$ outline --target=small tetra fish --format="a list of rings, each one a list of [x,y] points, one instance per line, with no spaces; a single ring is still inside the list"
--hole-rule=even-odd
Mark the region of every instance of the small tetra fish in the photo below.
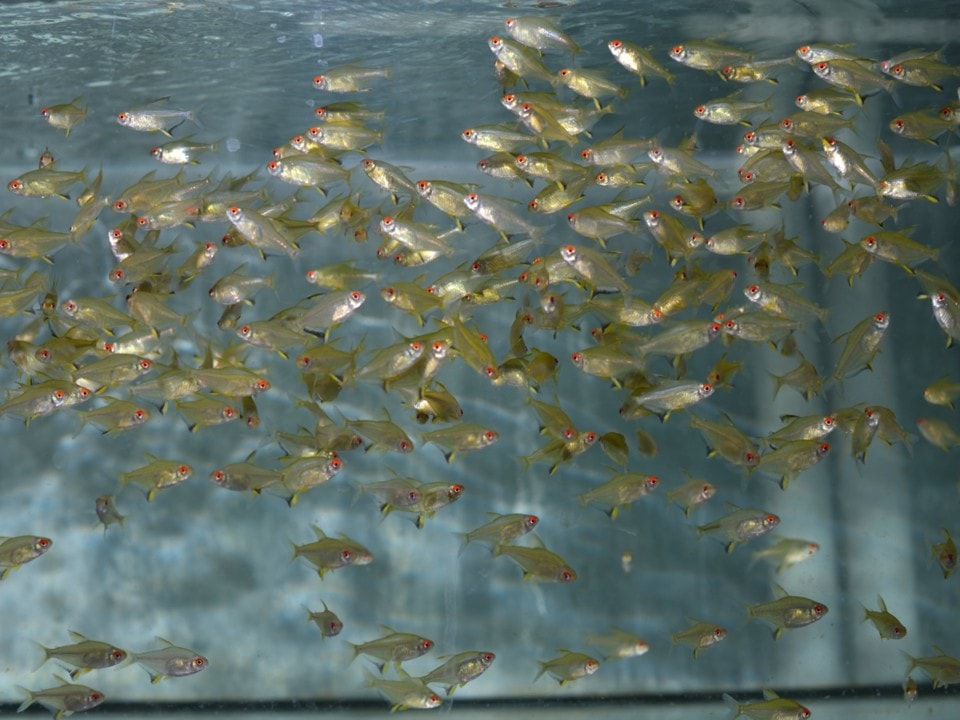
[[[563,654],[558,657],[547,661],[538,661],[541,667],[534,680],[547,673],[557,679],[560,685],[591,675],[599,669],[600,662],[586,654],[560,649],[556,651]]]
[[[607,654],[602,660],[620,659],[638,657],[647,653],[650,649],[648,643],[635,634],[611,626],[609,634],[603,635],[590,635],[587,639],[590,643],[604,649]]]
[[[695,659],[702,650],[715,645],[725,639],[727,635],[727,630],[715,624],[690,618],[691,627],[671,636],[673,644],[683,643],[693,647],[693,655]]]
[[[506,555],[524,569],[522,578],[548,582],[568,583],[577,580],[577,574],[567,563],[563,558],[545,548],[541,543],[539,547],[525,547],[510,545],[497,545],[494,549],[494,556]]]
[[[16,569],[46,553],[52,546],[52,539],[40,536],[25,535],[14,537],[0,537],[0,580],[3,580],[12,569]]]
[[[494,513],[487,513],[492,517],[491,521],[465,534],[463,543],[460,550],[461,555],[469,543],[478,542],[489,544],[493,549],[503,544],[508,544],[525,534],[533,530],[539,522],[539,518],[534,515],[527,515],[520,513],[501,515]]]
[[[780,586],[775,586],[774,590],[778,598],[774,601],[747,606],[748,618],[756,618],[764,620],[774,625],[776,629],[773,634],[774,639],[778,639],[784,630],[806,626],[822,618],[828,611],[827,606],[820,602],[799,596],[790,596]]]
[[[442,704],[441,698],[435,693],[419,678],[413,678],[401,669],[398,671],[401,679],[397,680],[387,680],[374,676],[370,671],[364,670],[368,685],[377,689],[392,703],[391,712],[399,710],[414,709],[430,709],[438,707]]]
[[[381,625],[381,629],[388,634],[382,637],[360,644],[348,643],[352,649],[354,659],[361,654],[367,655],[383,661],[379,666],[381,673],[387,663],[393,662],[398,669],[402,662],[415,659],[430,651],[435,644],[432,640],[412,633],[398,632],[386,625]]]
[[[95,504],[95,509],[98,519],[104,526],[104,533],[111,524],[117,523],[122,527],[125,516],[121,515],[117,510],[112,495],[104,495],[97,498]]]
[[[32,691],[21,686],[17,687],[27,695],[27,699],[18,707],[17,712],[22,712],[35,702],[39,703],[55,713],[56,720],[74,713],[91,709],[99,705],[105,700],[105,696],[99,691],[83,685],[71,684],[63,679],[59,686]]]
[[[777,563],[777,573],[813,556],[819,549],[819,545],[814,542],[800,539],[780,538],[777,542],[766,548],[753,552],[753,561],[761,559],[770,559]]]
[[[107,668],[115,666],[126,660],[128,656],[127,652],[108,643],[90,640],[79,633],[71,630],[69,634],[75,642],[70,645],[48,648],[36,642],[37,647],[43,651],[44,657],[37,670],[51,658],[76,668],[70,673],[70,678],[75,678],[82,674],[91,670]]]
[[[716,486],[697,478],[692,477],[688,475],[689,480],[679,487],[667,493],[667,499],[670,504],[677,503],[684,509],[684,513],[688,516],[693,508],[710,500],[716,493]]]
[[[917,658],[905,653],[910,662],[910,666],[907,671],[908,676],[915,668],[920,668],[932,678],[934,689],[943,686],[960,683],[960,659],[946,655],[942,649],[933,644],[932,649],[940,654],[936,656]]]
[[[175,646],[167,640],[158,636],[157,640],[165,646],[160,649],[143,653],[132,653],[132,661],[139,664],[150,674],[152,684],[159,682],[166,677],[180,677],[194,674],[206,668],[209,664],[206,658],[189,649]]]
[[[943,572],[944,578],[948,578],[957,568],[958,559],[957,556],[957,547],[949,532],[946,528],[941,528],[945,538],[944,542],[938,544],[934,543],[931,547],[934,556],[937,560]]]
[[[878,600],[880,608],[880,611],[872,611],[863,606],[864,614],[864,621],[869,620],[873,623],[882,639],[892,639],[896,640],[901,639],[907,635],[907,630],[903,624],[893,615],[889,613],[882,597],[878,596]]]
[[[171,131],[187,120],[202,128],[194,110],[184,110],[164,109],[149,107],[122,111],[116,115],[116,119],[119,124],[134,130],[148,132],[161,132],[165,135],[171,136]],[[152,102],[151,106],[165,102],[170,99],[165,97]]]
[[[730,720],[743,716],[758,720],[805,720],[811,716],[811,711],[793,700],[780,697],[773,690],[763,689],[764,700],[752,703],[738,703],[733,697],[726,693],[723,694],[723,701],[736,713]]]
[[[325,601],[321,601],[323,605],[323,611],[312,611],[304,606],[308,613],[308,620],[314,622],[320,630],[324,638],[338,635],[343,630],[343,623],[336,614],[327,607]]]
[[[495,659],[495,654],[487,651],[466,651],[449,657],[444,663],[427,674],[419,678],[423,683],[428,685],[434,683],[446,685],[446,691],[448,696],[452,695],[456,688],[462,686],[478,677],[486,671]]]
[[[702,536],[706,534],[714,535],[726,542],[727,552],[732,552],[738,543],[742,543],[761,536],[773,530],[779,524],[780,519],[777,515],[756,509],[742,509],[728,502],[728,507],[733,507],[733,511],[709,523],[697,526],[698,535]]]
[[[41,114],[51,126],[64,131],[66,137],[68,137],[72,128],[85,120],[87,113],[87,108],[79,105],[81,98],[79,95],[68,103],[57,104],[45,107],[41,109]]]

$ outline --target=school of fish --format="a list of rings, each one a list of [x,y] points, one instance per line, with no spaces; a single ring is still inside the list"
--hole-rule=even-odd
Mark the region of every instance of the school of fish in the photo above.
[[[392,81],[391,68],[350,62],[302,79],[317,103],[294,138],[277,137],[274,153],[243,177],[219,171],[212,119],[167,97],[115,111],[118,125],[144,135],[144,151],[161,164],[135,183],[119,188],[104,171],[72,167],[70,149],[93,118],[82,97],[45,107],[36,121],[51,125],[50,149],[6,186],[30,221],[0,213],[0,307],[8,328],[6,361],[19,378],[0,405],[0,422],[40,427],[51,415],[73,414],[88,443],[177,415],[182,433],[215,433],[225,423],[242,423],[265,439],[258,450],[239,461],[201,468],[150,453],[116,479],[116,493],[89,497],[105,533],[123,533],[136,485],[151,504],[198,478],[261,503],[276,495],[293,507],[331,483],[351,483],[385,515],[402,515],[427,534],[432,517],[470,494],[471,485],[403,476],[389,468],[391,454],[436,453],[470,471],[472,453],[517,453],[503,429],[474,422],[460,388],[475,382],[527,397],[528,421],[540,428],[543,445],[519,458],[521,472],[540,484],[585,462],[610,467],[607,479],[570,497],[570,505],[599,508],[616,524],[659,496],[691,517],[690,543],[720,541],[731,553],[746,545],[779,573],[816,555],[819,542],[774,534],[782,518],[766,509],[724,504],[722,483],[687,475],[680,455],[673,478],[644,473],[644,457],[656,456],[661,425],[687,424],[706,444],[713,464],[725,463],[755,486],[766,478],[786,491],[831,453],[862,466],[876,440],[908,451],[917,439],[877,395],[822,414],[782,417],[782,426],[751,434],[723,405],[743,367],[741,348],[769,346],[796,366],[774,379],[774,394],[790,390],[808,400],[881,362],[890,324],[933,322],[943,331],[945,359],[960,336],[960,298],[935,242],[896,222],[906,203],[954,206],[958,176],[947,145],[960,128],[960,101],[952,98],[960,71],[930,49],[866,59],[848,45],[803,45],[788,57],[767,57],[710,40],[649,48],[611,37],[607,64],[582,68],[579,42],[543,16],[515,16],[476,40],[491,50],[487,89],[502,88],[502,122],[450,130],[464,141],[458,162],[477,169],[469,185],[391,164],[377,156],[391,113],[377,103],[377,89]],[[480,680],[502,650],[443,646],[433,671],[415,677],[401,666],[434,650],[436,640],[384,624],[379,638],[358,637],[324,601],[304,616],[327,642],[346,642],[364,665],[355,671],[396,710],[440,708],[458,687]],[[158,637],[158,648],[134,652],[63,627],[73,643],[38,649],[70,672],[49,687],[27,689],[20,710],[39,702],[60,718],[105,703],[104,693],[73,680],[136,662],[153,682],[200,673],[227,648],[190,649]],[[447,552],[488,552],[491,565],[518,565],[517,581],[590,584],[592,567],[552,551],[544,540],[559,532],[552,518],[475,507],[476,521]],[[881,308],[832,338],[833,365],[817,367],[798,348],[822,331],[829,314],[796,279],[801,268],[844,279],[848,293],[876,263],[890,263],[925,303],[914,308]],[[674,148],[661,143],[662,127],[642,127],[617,111],[621,98],[700,71],[741,88],[690,108],[692,122],[729,126],[728,155],[700,153],[692,136]],[[376,517],[350,537],[315,526],[291,528],[291,556],[319,584],[378,563]],[[647,656],[650,644],[630,629],[611,627],[608,634],[558,639],[556,655],[530,667],[530,679],[583,684],[606,663]],[[111,293],[61,297],[47,270],[67,245],[112,257]],[[829,607],[778,586],[745,608],[743,621],[768,624],[773,640],[821,621]],[[838,239],[830,258],[751,210],[776,210],[813,193],[834,203],[821,228]],[[0,590],[23,583],[58,549],[55,529],[38,522],[37,534],[0,537]],[[946,376],[925,388],[931,416],[914,420],[920,437],[947,453],[960,446],[960,425],[946,413],[960,395],[960,378]],[[896,96],[901,85],[923,89],[929,102],[890,118],[871,155],[855,149],[860,115],[878,93]],[[576,427],[561,387],[578,382],[615,387],[619,400],[602,427]],[[711,620],[707,602],[701,617],[675,617],[673,643],[688,646],[699,663],[739,631]],[[935,655],[905,660],[905,697],[916,696],[915,669],[929,677],[934,688],[960,682],[959,648],[933,648]],[[736,718],[808,718],[811,710],[768,689],[756,703],[722,696]],[[780,119],[773,114],[778,74],[809,72],[813,89],[795,98],[796,112]],[[370,384],[401,403],[406,413],[393,417],[376,401],[360,417],[340,403]],[[903,640],[908,630],[880,599],[862,614],[882,640]],[[305,267],[303,251],[326,242],[351,248],[348,262]],[[367,312],[397,327],[396,343],[371,347],[359,319]],[[949,528],[929,547],[946,580],[957,568],[957,551]],[[286,392],[291,424],[261,423],[260,397]],[[202,326],[202,307],[184,309],[178,299],[200,285],[220,317],[216,329]],[[911,138],[936,161],[895,161],[885,139]],[[381,477],[351,478],[352,454],[384,453]],[[68,201],[77,207],[69,229],[46,228],[44,206]],[[299,287],[299,301],[265,316],[257,297]],[[514,319],[505,338],[485,332],[485,317]],[[557,354],[557,336],[583,338],[573,354]],[[763,101],[744,88],[764,86]],[[281,270],[265,272],[265,257]]]

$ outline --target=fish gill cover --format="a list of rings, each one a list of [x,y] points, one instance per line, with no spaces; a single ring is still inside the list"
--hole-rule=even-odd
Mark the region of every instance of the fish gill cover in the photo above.
[[[5,691],[67,714],[114,700],[339,699],[378,692],[395,708],[435,708],[455,697],[546,697],[899,683],[905,671],[920,668],[939,687],[960,678],[950,613],[922,611],[903,578],[937,608],[954,601],[956,469],[943,470],[960,440],[954,415],[960,312],[952,238],[957,175],[949,150],[958,129],[957,68],[939,45],[780,44],[701,40],[679,26],[668,39],[642,18],[594,11],[482,12],[460,26],[436,7],[428,60],[415,35],[390,40],[390,10],[372,4],[371,53],[347,42],[335,8],[268,15],[211,4],[144,8],[118,3],[115,15],[37,13],[22,33],[47,49],[39,79],[57,86],[23,93],[35,106],[14,113],[17,142],[5,154],[10,194],[0,224],[5,399],[0,408],[10,450],[1,476],[0,607],[19,632],[4,648]],[[185,47],[174,77],[151,48],[187,18],[219,47],[230,80],[217,96],[194,48]],[[60,22],[68,35],[92,27],[105,46],[89,66],[50,54],[55,36],[38,28]],[[909,629],[910,661],[861,620],[881,593]],[[246,85],[233,56],[251,62],[230,27],[257,24],[257,51],[280,82]],[[34,669],[42,652],[69,667],[71,683]],[[806,708],[770,692],[770,707]],[[19,57],[10,69],[31,83],[29,66]]]

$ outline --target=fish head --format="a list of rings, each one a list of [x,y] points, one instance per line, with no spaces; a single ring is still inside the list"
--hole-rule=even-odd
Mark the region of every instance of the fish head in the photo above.
[[[906,129],[906,125],[905,121],[901,118],[896,118],[890,122],[889,125],[890,130],[897,134],[902,135]]]
[[[874,315],[872,319],[873,326],[878,330],[882,331],[887,329],[889,327],[890,317],[888,312],[879,312]]]
[[[814,73],[821,77],[825,79],[830,77],[832,69],[830,64],[826,61],[822,61],[817,63],[813,66]]]
[[[669,55],[672,59],[679,62],[683,62],[687,59],[688,55],[686,48],[683,45],[679,44],[670,49]]]
[[[8,183],[8,188],[10,191],[18,194],[22,192],[24,186],[22,181],[18,179],[14,179]]]
[[[116,120],[120,125],[124,126],[128,126],[131,124],[133,116],[127,112],[121,112],[116,115]]]
[[[430,181],[424,180],[418,180],[416,184],[417,191],[420,196],[425,198],[429,198],[432,194],[432,186]]]
[[[503,40],[497,36],[493,36],[488,39],[488,45],[491,51],[495,54],[499,54],[503,50],[504,46]]]
[[[588,163],[592,163],[593,152],[590,148],[586,148],[580,152],[580,157],[583,161]]]
[[[314,88],[320,90],[326,90],[328,87],[328,81],[326,77],[322,74],[314,77],[312,81]]]

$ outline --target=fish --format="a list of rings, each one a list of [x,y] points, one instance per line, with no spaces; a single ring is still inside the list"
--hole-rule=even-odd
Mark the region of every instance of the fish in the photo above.
[[[504,24],[506,29],[515,40],[538,51],[555,50],[567,51],[575,55],[581,50],[575,41],[552,22],[539,16],[513,16],[505,19]]]
[[[650,647],[648,643],[633,633],[628,632],[615,627],[611,627],[606,635],[589,635],[586,640],[593,645],[604,649],[608,654],[603,658],[604,662],[614,659],[622,659],[639,657],[649,652]]]
[[[512,544],[513,541],[533,530],[539,524],[538,516],[519,513],[503,515],[487,513],[492,519],[487,523],[465,534],[459,554],[463,553],[471,542],[479,542],[490,545],[494,550],[500,545]]]
[[[716,537],[724,542],[728,553],[732,552],[738,544],[750,541],[766,534],[773,530],[779,523],[780,519],[777,515],[761,510],[740,508],[730,503],[726,503],[731,512],[713,521],[697,526],[698,537],[708,534]]]
[[[51,126],[64,131],[65,137],[69,137],[71,129],[86,119],[88,108],[81,104],[83,96],[78,96],[69,102],[47,106],[41,109],[41,115]]]
[[[811,711],[794,700],[781,697],[769,689],[763,689],[764,700],[751,703],[739,703],[730,695],[726,693],[722,695],[725,704],[736,713],[731,719],[743,716],[757,720],[805,720],[811,716]]]
[[[2,580],[13,570],[40,557],[50,550],[54,542],[49,538],[41,536],[24,535],[12,537],[0,537],[0,580]]]
[[[21,686],[17,686],[27,697],[16,710],[20,713],[36,702],[54,712],[54,717],[58,720],[63,717],[97,707],[105,701],[105,695],[100,691],[83,685],[72,684],[61,678],[61,683],[53,687],[37,690],[30,690]]]
[[[343,628],[343,623],[335,613],[329,609],[325,602],[321,600],[323,607],[323,611],[312,611],[305,607],[308,614],[308,620],[316,624],[320,631],[323,638],[339,635]]]
[[[365,669],[365,674],[368,686],[377,688],[392,704],[391,712],[400,710],[413,709],[432,709],[442,706],[442,699],[430,690],[428,686],[419,678],[412,678],[402,669],[398,671],[400,680],[386,680],[375,676]]]
[[[878,596],[878,603],[881,610],[872,611],[861,605],[864,611],[864,621],[869,620],[873,623],[879,634],[881,639],[892,639],[897,640],[901,639],[907,635],[907,630],[901,622],[893,615],[889,613],[882,597]]]
[[[158,636],[157,640],[163,647],[157,650],[140,653],[131,653],[131,660],[145,669],[154,684],[167,677],[181,677],[195,674],[207,668],[210,664],[206,658],[187,648],[176,646],[168,640]]]
[[[412,633],[398,632],[383,624],[380,629],[387,634],[379,638],[359,644],[348,643],[353,651],[353,659],[362,654],[384,661],[379,667],[382,672],[386,664],[393,662],[398,670],[401,663],[418,658],[430,651],[434,646],[434,641]]]
[[[615,475],[604,483],[578,495],[581,505],[597,504],[611,507],[606,512],[612,520],[616,520],[621,508],[629,506],[635,501],[653,491],[659,484],[659,478],[638,473],[621,473]]]
[[[944,406],[954,409],[954,401],[960,397],[960,383],[945,377],[932,383],[925,388],[923,392],[924,399],[931,404]]]
[[[43,659],[37,669],[43,666],[48,660],[53,659],[73,667],[70,676],[72,680],[80,675],[95,669],[102,669],[116,666],[124,662],[128,656],[127,652],[109,643],[100,641],[90,640],[78,632],[70,630],[69,635],[74,642],[69,645],[54,647],[48,647],[35,643],[44,654]]]
[[[794,476],[820,462],[830,452],[830,445],[817,438],[793,440],[784,443],[773,450],[762,455],[755,469],[760,472],[773,476],[778,477],[781,488],[785,490]]]
[[[808,540],[788,538],[779,538],[775,543],[766,548],[752,552],[752,562],[762,559],[769,559],[776,563],[778,573],[798,563],[808,559],[818,552],[820,548],[819,544]]]
[[[600,663],[595,659],[583,653],[560,649],[556,651],[562,654],[555,658],[545,661],[538,661],[540,665],[540,670],[535,677],[534,681],[545,674],[549,674],[555,678],[561,686],[571,681],[592,675],[599,669]]]
[[[312,84],[315,89],[328,92],[339,93],[368,92],[377,81],[390,78],[393,70],[389,66],[381,67],[367,67],[354,62],[342,65],[328,68],[324,72],[313,77]]]
[[[102,495],[97,498],[95,502],[95,510],[99,521],[103,524],[105,533],[109,526],[114,523],[119,524],[122,528],[125,517],[118,512],[112,495]]]
[[[607,42],[607,48],[619,64],[640,78],[641,87],[645,87],[648,75],[662,78],[671,85],[675,81],[675,75],[671,73],[657,61],[648,50],[628,41],[614,39]]]
[[[312,528],[317,539],[313,542],[304,544],[299,546],[291,542],[294,553],[293,558],[303,557],[315,567],[321,579],[327,572],[350,565],[356,565],[361,566],[370,564],[374,559],[374,555],[362,545],[342,534],[335,538],[329,537],[318,527],[313,524]]]
[[[699,620],[692,618],[687,619],[693,624],[684,630],[670,635],[674,645],[682,643],[691,646],[693,650],[693,657],[697,658],[702,651],[716,645],[726,639],[728,633],[726,629],[713,623]]]
[[[146,132],[159,132],[171,137],[171,131],[184,122],[188,120],[202,129],[203,125],[199,121],[195,110],[162,109],[151,106],[165,102],[170,98],[162,98],[151,103],[147,107],[122,111],[116,115],[116,122],[124,127],[134,130]]]
[[[492,664],[496,657],[494,653],[487,651],[466,651],[450,656],[440,656],[448,658],[444,663],[419,678],[425,685],[434,684],[446,685],[445,689],[448,696],[452,695],[456,688],[461,687],[475,679],[485,672]]]
[[[946,528],[941,528],[944,538],[944,542],[931,544],[931,548],[933,555],[939,564],[945,579],[949,577],[957,568],[958,564],[957,548],[951,535]]]
[[[199,164],[199,160],[196,159],[201,153],[216,152],[219,146],[218,142],[207,143],[195,142],[190,140],[191,135],[178,140],[173,140],[150,149],[150,156],[162,163],[178,165],[193,164]]]
[[[143,487],[148,502],[152,502],[159,491],[171,488],[189,479],[192,473],[191,466],[176,460],[164,460],[157,458],[150,453],[146,453],[147,460],[152,460],[149,464],[131,471],[121,474],[121,488],[131,483]]]
[[[917,419],[916,423],[921,435],[930,443],[948,453],[952,448],[960,446],[960,432],[953,428],[949,422],[940,418],[926,418],[922,417]]]
[[[827,606],[820,602],[805,597],[788,595],[784,589],[775,585],[775,593],[778,597],[774,601],[746,606],[748,619],[760,619],[771,623],[775,628],[773,636],[776,641],[782,634],[783,630],[803,627],[822,619],[828,612]]]
[[[562,557],[546,549],[542,543],[535,547],[525,547],[506,544],[498,544],[494,546],[493,551],[494,556],[505,555],[522,567],[524,580],[534,580],[546,582],[567,583],[575,581],[578,576]]]
[[[946,687],[952,684],[960,683],[960,659],[948,655],[937,646],[933,644],[932,649],[940,655],[918,658],[905,653],[911,664],[907,670],[908,674],[918,667],[932,678],[934,690],[941,686]]]
[[[688,479],[683,485],[667,493],[667,499],[670,504],[677,503],[683,508],[685,516],[688,516],[693,508],[707,502],[715,496],[716,492],[715,486],[699,478],[692,477],[685,472]]]

